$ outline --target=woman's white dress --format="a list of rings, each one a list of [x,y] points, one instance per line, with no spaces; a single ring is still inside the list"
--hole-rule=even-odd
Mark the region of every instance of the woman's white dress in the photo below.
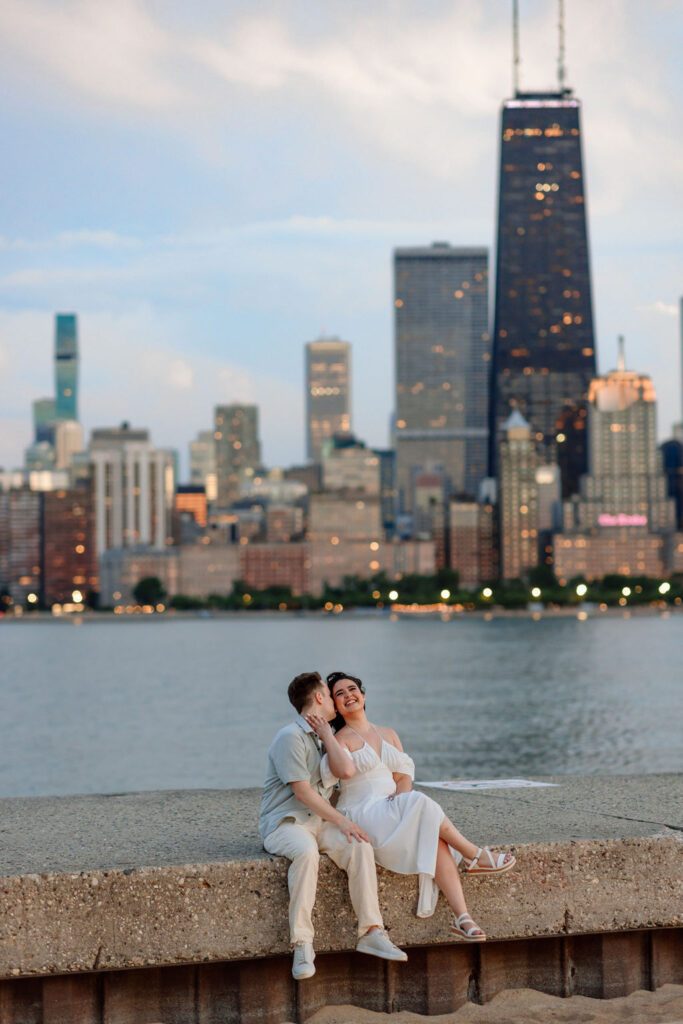
[[[438,897],[438,889],[434,880],[440,827],[445,815],[440,806],[423,793],[414,791],[396,794],[396,786],[392,773],[408,774],[414,780],[414,763],[410,757],[387,741],[382,739],[381,758],[367,742],[358,750],[348,753],[354,762],[355,773],[351,778],[340,780],[340,797],[336,808],[367,832],[373,846],[377,863],[397,873],[419,875],[418,917],[429,917],[434,913]],[[332,786],[337,779],[331,771],[326,753],[321,761],[321,775],[324,786]],[[457,863],[461,858],[460,854],[451,851]]]

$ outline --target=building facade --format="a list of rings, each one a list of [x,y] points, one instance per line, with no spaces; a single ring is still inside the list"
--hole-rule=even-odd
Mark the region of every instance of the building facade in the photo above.
[[[42,592],[42,563],[41,540],[42,518],[42,494],[27,488],[20,488],[0,493],[0,592],[5,592],[16,605],[24,605],[29,594],[34,594],[38,600]]]
[[[222,508],[228,508],[240,497],[242,485],[253,478],[261,462],[258,419],[258,407],[254,405],[244,405],[235,404],[216,406],[215,411],[215,428],[214,432],[217,487],[217,504]]]
[[[84,602],[92,594],[99,593],[99,577],[95,538],[95,524],[93,495],[90,487],[80,487],[72,489],[46,492],[42,495],[43,510],[42,529],[42,563],[43,567],[42,598],[44,604],[48,606],[72,601],[74,592],[80,593]]]
[[[174,503],[174,512],[176,517],[186,514],[192,517],[197,525],[203,529],[207,524],[207,498],[205,490],[201,485],[190,485],[178,485],[175,492]]]
[[[249,586],[260,590],[273,586],[289,587],[295,596],[310,592],[311,551],[308,543],[277,543],[251,544],[242,548],[240,555],[241,579]]]
[[[607,526],[639,525],[651,532],[669,531],[675,528],[675,507],[668,495],[667,481],[663,468],[662,455],[657,445],[656,395],[651,378],[625,369],[624,356],[620,353],[618,369],[591,381],[588,406],[589,472],[581,478],[580,494],[564,505],[564,525],[566,530],[581,532]]]
[[[350,434],[336,434],[327,442],[322,456],[323,486],[326,491],[350,489],[363,491],[368,494],[379,495],[381,482],[380,456],[357,440]]]
[[[351,431],[351,344],[336,338],[321,339],[305,344],[306,395],[306,452],[309,462],[320,462],[325,443],[337,433],[347,433]]]
[[[57,314],[55,318],[55,419],[60,420],[78,420],[78,371],[79,367],[78,350],[77,318],[75,314]]]
[[[595,351],[579,101],[567,90],[558,93],[518,94],[503,104],[501,122],[497,254],[491,383],[489,468],[492,476],[498,471],[498,447],[504,436],[504,425],[515,408],[529,421],[543,461],[554,462],[554,442],[563,420],[577,421],[595,371]],[[574,450],[570,439],[565,449],[563,471],[566,495],[585,468],[585,445],[579,436]]]
[[[459,573],[460,583],[464,586],[474,586],[497,579],[498,575],[498,559],[496,510],[493,505],[454,499],[449,504],[449,527],[450,541],[449,545],[450,567]]]
[[[668,554],[676,527],[675,500],[669,496],[661,453],[657,445],[656,398],[654,387],[649,377],[625,369],[624,352],[620,351],[618,369],[590,382],[588,401],[589,472],[580,479],[580,493],[564,503],[564,523],[562,532],[554,536],[556,573],[564,577],[581,574],[590,579],[610,573],[658,575],[666,571]]]
[[[504,437],[500,445],[500,483],[499,506],[500,530],[500,571],[503,579],[521,578],[538,563],[538,496],[536,474],[538,463],[538,454],[531,426],[516,408],[504,426]]]
[[[395,438],[397,486],[401,511],[412,511],[413,501],[411,486],[413,470],[442,466],[450,492],[476,494],[479,482],[486,474],[488,383],[490,344],[488,329],[488,251],[484,248],[455,248],[445,243],[435,243],[429,248],[398,248],[394,254],[396,410]]]
[[[55,470],[70,469],[74,455],[83,451],[83,429],[80,423],[74,420],[63,419],[55,422],[54,427],[53,440],[55,460],[54,465]]]
[[[35,400],[32,404],[32,409],[34,432],[34,442],[38,443],[43,442],[47,442],[51,444],[53,439],[53,425],[56,418],[56,404],[54,398],[43,398]]]
[[[200,431],[195,440],[190,442],[189,451],[190,483],[204,487],[208,502],[215,501],[217,496],[216,465],[216,444],[213,431]]]
[[[89,455],[93,468],[93,479],[96,532],[96,547],[98,556],[110,548],[149,546],[161,550],[172,541],[172,521],[175,481],[175,457],[173,451],[156,449],[150,441],[148,431],[131,429],[126,423],[119,428],[93,430],[89,447]]]

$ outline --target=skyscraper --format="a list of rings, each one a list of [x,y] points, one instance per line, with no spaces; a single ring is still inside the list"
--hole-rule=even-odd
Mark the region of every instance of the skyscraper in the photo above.
[[[190,478],[191,483],[204,486],[207,500],[214,501],[217,497],[216,474],[216,447],[213,431],[199,431],[196,439],[189,443],[189,456]]]
[[[501,577],[505,579],[518,578],[538,564],[538,491],[536,474],[538,463],[537,449],[530,424],[525,420],[519,410],[515,409],[504,425],[504,436],[500,446],[500,561]]]
[[[335,338],[307,342],[305,349],[306,375],[306,403],[307,457],[311,462],[320,462],[322,444],[336,433],[347,433],[351,431],[351,347],[349,343]]]
[[[647,526],[650,531],[669,530],[675,526],[674,502],[669,498],[661,453],[657,447],[656,398],[653,383],[649,377],[625,369],[624,352],[620,350],[618,368],[591,382],[589,393],[589,472],[581,479],[581,494],[565,504],[565,528],[587,530],[602,526],[633,525]]]
[[[490,342],[488,331],[488,251],[484,248],[456,248],[440,241],[427,248],[400,248],[394,252],[397,486],[403,511],[412,509],[412,470],[441,466],[450,492],[476,494],[479,482],[486,474],[487,416],[487,389]]]
[[[584,179],[581,147],[580,102],[565,88],[553,93],[517,93],[503,104],[501,122],[499,195],[495,305],[491,383],[489,469],[493,476],[497,470],[497,450],[503,427],[514,407],[529,421],[543,459],[552,461],[555,435],[561,431],[568,437],[568,417],[577,443],[566,448],[562,466],[565,495],[585,470],[586,447],[582,440],[582,407],[596,370]]]
[[[78,420],[78,360],[77,319],[75,314],[57,314],[55,318],[55,360],[56,398],[55,419]]]
[[[44,442],[53,443],[54,423],[56,416],[56,404],[54,398],[43,398],[35,400],[32,404],[34,429],[34,441],[37,443]]]
[[[235,405],[216,406],[214,438],[216,449],[217,502],[220,507],[229,507],[240,497],[241,485],[252,477],[261,462],[260,444],[258,434],[258,407],[254,405]]]
[[[93,467],[96,549],[98,556],[111,548],[148,546],[162,551],[172,539],[171,519],[173,509],[175,453],[169,450],[156,449],[150,441],[148,431],[132,429],[126,422],[120,428],[97,429],[92,432],[89,448],[89,455]]]
[[[676,517],[674,500],[668,495],[661,454],[657,447],[656,394],[650,378],[625,369],[624,350],[620,350],[618,368],[592,381],[589,390],[589,472],[582,477],[580,493],[564,504],[564,531],[554,537],[556,571],[558,576],[569,578],[582,574],[590,578],[610,573],[638,573],[657,575],[665,570],[669,544],[675,529]]]

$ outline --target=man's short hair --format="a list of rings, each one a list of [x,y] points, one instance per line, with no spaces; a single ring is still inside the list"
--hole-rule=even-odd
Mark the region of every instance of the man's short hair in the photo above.
[[[318,689],[325,685],[319,672],[306,672],[298,675],[290,682],[288,689],[288,697],[290,702],[299,713],[308,702],[312,693]]]

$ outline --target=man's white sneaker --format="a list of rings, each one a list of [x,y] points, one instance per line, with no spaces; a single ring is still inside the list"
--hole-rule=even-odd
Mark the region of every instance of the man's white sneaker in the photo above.
[[[292,970],[292,974],[295,980],[304,980],[313,976],[316,971],[314,964],[315,955],[312,943],[301,941],[294,945]]]
[[[356,950],[364,953],[384,959],[394,961],[407,961],[408,957],[406,953],[391,942],[387,933],[384,929],[375,929],[368,932],[359,939],[356,946]]]

